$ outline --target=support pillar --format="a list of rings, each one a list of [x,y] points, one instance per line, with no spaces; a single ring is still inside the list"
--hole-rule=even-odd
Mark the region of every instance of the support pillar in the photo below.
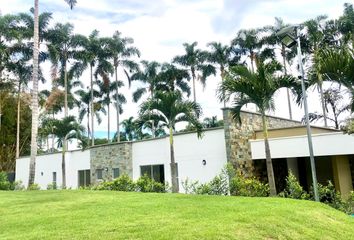
[[[336,190],[340,192],[343,198],[344,197],[345,197],[353,190],[352,181],[348,155],[347,157],[345,154],[340,156],[333,156],[332,159],[333,174],[334,178],[334,182]]]

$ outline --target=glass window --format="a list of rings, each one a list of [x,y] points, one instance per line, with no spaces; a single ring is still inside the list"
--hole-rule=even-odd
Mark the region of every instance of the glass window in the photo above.
[[[156,180],[155,181],[163,183],[165,181],[164,174],[164,165],[147,165],[145,166],[140,166],[141,172],[141,176],[142,176],[146,175],[152,179]]]
[[[90,170],[79,170],[78,173],[79,187],[84,186],[89,186],[90,184]]]
[[[97,169],[96,171],[97,175],[97,179],[103,179],[103,169]]]
[[[55,172],[53,172],[53,181],[52,179],[53,184],[56,184],[57,182],[57,173]]]
[[[120,177],[119,176],[119,168],[113,168],[113,179]]]

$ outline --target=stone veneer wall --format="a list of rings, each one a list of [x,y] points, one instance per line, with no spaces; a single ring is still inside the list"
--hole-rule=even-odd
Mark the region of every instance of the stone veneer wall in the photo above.
[[[241,170],[242,174],[246,176],[254,176],[256,171],[255,172],[255,167],[251,157],[251,149],[249,139],[253,138],[254,131],[258,130],[262,130],[262,122],[261,115],[256,113],[246,112],[241,112],[241,125],[236,122],[236,120],[232,119],[232,115],[230,109],[225,108],[227,109],[223,109],[223,115],[225,134],[226,148],[227,158],[228,162],[232,163],[235,168]],[[299,122],[275,117],[267,116],[268,124],[269,129],[273,128],[277,128],[297,126],[302,124]]]
[[[112,180],[113,176],[113,168],[119,168],[120,175],[124,173],[128,174],[132,178],[132,142],[125,142],[123,143],[112,144],[94,147],[90,148],[91,181],[92,185],[93,184],[97,183],[97,176],[96,169],[103,169],[103,180],[106,181]],[[107,167],[107,171],[105,170]]]

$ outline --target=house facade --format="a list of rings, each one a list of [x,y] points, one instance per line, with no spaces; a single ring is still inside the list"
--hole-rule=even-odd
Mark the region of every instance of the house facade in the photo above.
[[[267,181],[261,116],[257,113],[245,112],[241,113],[242,125],[238,124],[233,120],[229,109],[223,109],[224,127],[205,130],[202,138],[198,138],[196,133],[178,133],[174,135],[175,158],[178,165],[178,176],[181,192],[185,191],[181,183],[187,179],[203,183],[209,181],[221,172],[224,166],[229,162],[246,176],[255,176],[263,181]],[[115,143],[91,147],[83,151],[79,150],[66,152],[66,179],[67,187],[76,188],[114,179],[124,173],[128,174],[131,178],[136,179],[145,174],[159,182],[171,182],[170,164],[169,137],[163,137],[139,141]],[[300,122],[276,117],[268,116],[270,147],[273,161],[276,183],[278,191],[284,188],[285,178],[289,170],[293,172],[303,186],[307,189],[312,185],[311,180],[306,133],[306,129]],[[331,129],[316,127],[312,127],[317,175],[320,183],[325,183],[328,179],[335,183],[336,188],[344,194],[353,189],[354,163],[354,136],[346,135]],[[49,184],[56,183],[59,187],[62,181],[61,174],[61,153],[54,153],[37,156],[35,181],[42,189],[46,189]],[[29,157],[23,157],[16,160],[16,180],[20,180],[25,183],[28,181]]]

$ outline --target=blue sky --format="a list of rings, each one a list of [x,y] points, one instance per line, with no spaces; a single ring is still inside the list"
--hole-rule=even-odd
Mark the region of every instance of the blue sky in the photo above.
[[[344,3],[351,1],[333,0],[205,0],[156,0],[152,1],[140,0],[78,0],[77,6],[71,11],[63,0],[40,0],[40,11],[48,11],[53,12],[54,22],[72,22],[75,26],[75,33],[89,34],[93,29],[98,29],[102,36],[111,36],[115,30],[121,31],[123,35],[134,38],[135,44],[142,52],[141,59],[164,61],[169,61],[176,55],[183,54],[182,43],[198,41],[199,47],[204,48],[208,42],[219,41],[228,44],[240,28],[253,28],[273,24],[275,17],[282,17],[286,23],[299,23],[322,14],[326,14],[331,18],[335,18],[342,14]],[[218,76],[208,79],[208,88],[203,92],[201,85],[197,85],[197,97],[204,108],[204,116],[218,115],[221,119],[221,104],[215,99],[215,90],[220,80]],[[3,14],[29,10],[32,6],[34,0],[0,0],[0,9]],[[136,115],[138,105],[131,103],[131,90],[125,87],[123,91],[128,97],[128,103],[121,119],[127,118],[132,115]],[[287,117],[287,112],[284,92],[280,92],[277,97],[276,106],[277,110],[275,115]],[[316,97],[310,100],[310,111],[319,111],[319,104]],[[301,119],[303,114],[302,110],[294,106],[296,119]],[[103,122],[97,129],[101,131],[106,131],[105,116]],[[84,75],[81,80],[87,85],[88,76]],[[50,65],[46,64],[42,67],[49,72]],[[115,127],[115,118],[111,116],[112,124]],[[133,89],[137,86],[133,85]]]

